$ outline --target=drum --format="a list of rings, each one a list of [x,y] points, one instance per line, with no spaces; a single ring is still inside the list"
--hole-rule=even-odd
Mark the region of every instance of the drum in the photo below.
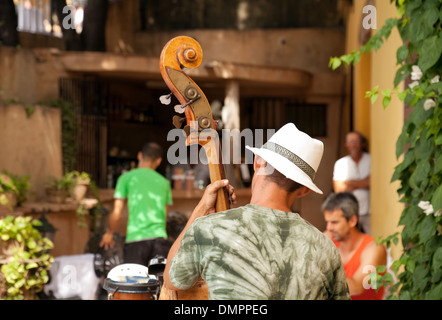
[[[148,268],[142,265],[134,264],[122,264],[115,267],[109,272],[107,277],[104,281],[103,287],[108,293],[108,300],[157,300],[160,289],[160,284],[156,277],[148,274]]]

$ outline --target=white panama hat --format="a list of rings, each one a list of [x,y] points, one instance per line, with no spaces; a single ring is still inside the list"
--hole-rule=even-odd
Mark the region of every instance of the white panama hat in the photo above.
[[[313,138],[301,131],[292,123],[288,123],[278,130],[261,148],[257,148],[246,146],[246,148],[262,158],[277,170],[288,178],[300,184],[305,186],[319,194],[324,194],[313,182],[316,173],[322,158],[324,147],[322,142]]]

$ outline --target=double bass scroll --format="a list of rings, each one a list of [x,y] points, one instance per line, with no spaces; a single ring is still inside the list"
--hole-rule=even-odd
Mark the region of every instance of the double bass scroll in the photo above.
[[[204,148],[207,156],[211,182],[217,181],[225,178],[224,168],[223,168],[220,144],[217,138],[215,126],[210,105],[204,93],[199,87],[183,70],[183,68],[197,68],[202,64],[203,54],[200,44],[194,39],[186,36],[179,36],[169,41],[163,48],[160,58],[160,68],[162,77],[174,96],[175,96],[181,104],[174,109],[183,109],[185,116],[186,125],[183,129],[187,136],[186,145],[199,144]],[[222,211],[230,208],[229,196],[225,188],[218,191],[216,207],[216,211]],[[176,127],[181,127],[181,122],[185,119],[175,116],[173,122]]]
[[[186,145],[197,144],[201,145],[206,152],[211,182],[217,181],[225,178],[222,160],[220,144],[217,135],[210,105],[205,95],[199,87],[183,70],[183,68],[191,69],[198,68],[201,64],[203,60],[203,53],[200,45],[195,39],[185,36],[180,36],[170,40],[163,48],[160,58],[160,68],[163,79],[173,95],[178,99],[180,105],[175,106],[175,111],[180,114],[184,113],[185,118],[175,115],[173,119],[173,123],[177,128],[181,128],[183,120],[187,122],[183,130],[187,134]],[[177,291],[169,290],[163,286],[159,300],[204,300],[208,299],[208,292],[206,284],[201,278],[192,289],[181,291]],[[227,189],[223,188],[218,191],[215,212],[223,211],[230,208],[230,202]],[[159,98],[163,103],[168,104],[170,101],[170,94]]]

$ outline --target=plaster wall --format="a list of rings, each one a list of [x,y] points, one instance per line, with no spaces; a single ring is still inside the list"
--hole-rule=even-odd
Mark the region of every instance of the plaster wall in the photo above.
[[[61,119],[61,114],[60,110],[53,108],[35,106],[30,116],[27,115],[25,106],[16,104],[9,105],[0,105],[0,171],[6,170],[14,174],[23,175],[29,175],[31,187],[29,195],[29,199],[40,199],[45,196],[45,183],[50,176],[61,177],[62,173]]]
[[[398,231],[398,222],[404,206],[399,200],[397,192],[399,185],[398,181],[390,183],[395,168],[401,160],[396,158],[396,142],[402,130],[404,115],[404,105],[394,94],[390,104],[385,110],[382,105],[382,99],[378,99],[372,106],[370,114],[371,126],[372,161],[371,190],[372,223],[373,235],[385,237]],[[371,64],[371,88],[377,85],[383,89],[388,88],[393,89],[394,78],[396,73],[396,51],[402,44],[399,34],[395,28],[386,42],[378,52],[373,53]],[[396,16],[396,7],[388,2],[377,2],[378,24],[383,25],[386,19]],[[402,248],[394,247],[392,253],[397,259]]]
[[[270,30],[247,30],[243,31],[227,30],[189,30],[181,31],[138,33],[135,38],[134,48],[137,53],[149,56],[159,56],[164,45],[172,38],[179,35],[186,35],[194,38],[202,45],[205,63],[216,60],[241,64],[262,65],[272,67],[294,68],[314,73],[331,72],[328,66],[330,56],[340,55],[344,52],[345,35],[343,31],[339,30],[311,29],[272,29]]]
[[[58,98],[58,78],[67,76],[67,72],[58,58],[61,53],[58,49],[46,48],[38,48],[30,49],[22,48],[4,47],[0,46],[0,100],[16,100],[27,104],[50,100]]]
[[[371,197],[372,237],[386,237],[398,231],[398,222],[404,205],[399,202],[397,191],[399,184],[390,182],[395,166],[399,164],[399,160],[395,157],[396,142],[402,130],[404,115],[404,104],[398,100],[396,95],[392,95],[392,101],[385,110],[382,105],[382,97],[381,95],[373,105],[365,96],[365,91],[379,85],[379,92],[388,88],[392,90],[396,71],[396,51],[401,45],[401,40],[398,31],[394,28],[389,38],[378,51],[365,56],[355,68],[354,79],[354,108],[353,127],[366,134],[369,142],[371,157]],[[366,0],[356,0],[348,19],[348,28],[346,50],[350,52],[360,47],[359,36],[362,8],[366,4]],[[381,28],[388,18],[396,16],[396,6],[386,1],[376,1],[377,27]],[[394,259],[398,257],[401,249],[393,246],[392,253]]]

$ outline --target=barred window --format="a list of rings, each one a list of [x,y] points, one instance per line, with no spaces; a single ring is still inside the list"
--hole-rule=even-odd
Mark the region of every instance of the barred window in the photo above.
[[[242,118],[244,119],[241,126],[254,129],[259,128],[267,129],[270,128],[278,129],[283,125],[289,122],[295,123],[298,128],[313,137],[323,137],[327,136],[327,104],[316,104],[308,103],[302,100],[279,98],[253,98],[251,99],[245,99]]]
[[[18,19],[18,31],[32,33],[52,35],[58,37],[62,37],[62,29],[63,23],[67,23],[70,25],[75,25],[76,32],[81,34],[84,14],[84,8],[87,4],[87,0],[66,0],[66,5],[63,9],[64,13],[68,14],[65,21],[59,21],[58,17],[52,4],[53,0],[14,0]]]

